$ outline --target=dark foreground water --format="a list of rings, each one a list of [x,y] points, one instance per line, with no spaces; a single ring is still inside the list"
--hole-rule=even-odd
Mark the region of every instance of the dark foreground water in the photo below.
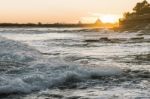
[[[130,33],[126,32],[119,33],[104,29],[92,29],[70,28],[0,28],[0,99],[150,99],[150,33],[142,33],[142,31]]]

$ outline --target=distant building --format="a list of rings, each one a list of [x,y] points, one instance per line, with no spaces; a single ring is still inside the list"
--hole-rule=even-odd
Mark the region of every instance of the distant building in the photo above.
[[[77,23],[80,25],[83,23],[80,21]]]
[[[95,23],[96,26],[98,26],[102,25],[102,21],[99,19],[97,19]]]

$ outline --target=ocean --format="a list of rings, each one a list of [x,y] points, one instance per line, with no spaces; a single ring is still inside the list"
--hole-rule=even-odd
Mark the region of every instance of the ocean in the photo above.
[[[150,33],[145,33],[141,31],[135,32],[116,32],[111,30],[105,29],[74,28],[0,28],[0,99],[150,99]]]

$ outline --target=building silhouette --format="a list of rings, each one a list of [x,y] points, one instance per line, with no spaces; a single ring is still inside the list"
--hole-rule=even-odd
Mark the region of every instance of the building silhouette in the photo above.
[[[98,18],[95,23],[95,26],[101,26],[102,25],[102,21]]]

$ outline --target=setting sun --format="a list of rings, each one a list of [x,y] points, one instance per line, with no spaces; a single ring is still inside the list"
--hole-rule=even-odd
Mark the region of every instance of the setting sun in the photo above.
[[[117,17],[112,15],[122,15],[123,12],[127,11],[131,11],[133,6],[135,5],[138,0],[124,0],[126,1],[118,0],[72,0],[0,0],[0,13],[1,11],[0,19],[0,23],[36,23],[40,22],[45,23],[76,23],[81,20],[82,21],[86,23],[91,23],[95,22],[96,19],[99,18],[103,21],[101,22],[109,22],[113,23],[117,21],[118,18],[115,18]],[[99,14],[93,16],[94,13]],[[101,13],[102,15],[103,17],[101,17]],[[106,14],[111,14],[109,15]]]
[[[118,22],[119,17],[114,15],[104,15],[100,17],[100,18],[103,23],[114,23]]]

